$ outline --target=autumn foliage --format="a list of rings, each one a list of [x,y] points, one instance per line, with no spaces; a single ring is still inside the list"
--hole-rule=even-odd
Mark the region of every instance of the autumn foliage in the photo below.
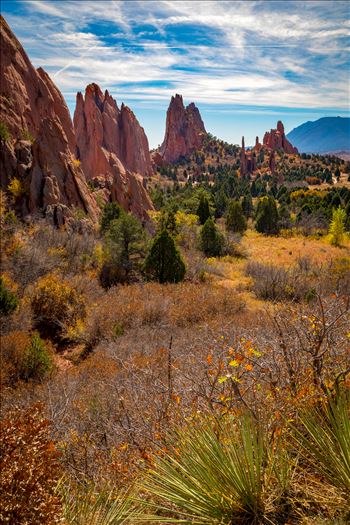
[[[50,437],[49,423],[42,415],[42,406],[34,405],[25,410],[17,409],[8,413],[1,423],[0,482],[0,522],[12,525],[53,525],[59,522],[59,517],[61,510],[60,501],[56,491],[56,486],[61,475],[56,447]]]

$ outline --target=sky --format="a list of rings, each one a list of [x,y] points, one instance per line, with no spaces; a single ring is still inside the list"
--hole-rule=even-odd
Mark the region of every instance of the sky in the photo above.
[[[119,105],[123,102],[131,107],[147,134],[151,148],[163,142],[166,112],[171,96],[177,93],[183,94],[185,105],[193,101],[199,107],[207,131],[231,143],[239,143],[243,134],[247,145],[253,145],[257,134],[261,139],[266,130],[276,126],[277,120],[282,120],[287,132],[304,122],[326,116],[349,116],[349,57],[350,1],[273,1],[186,1],[48,0],[1,0],[1,12],[22,44],[34,65],[45,69],[62,92],[73,116],[77,91],[84,91],[87,84],[95,81],[103,90],[108,89]]]

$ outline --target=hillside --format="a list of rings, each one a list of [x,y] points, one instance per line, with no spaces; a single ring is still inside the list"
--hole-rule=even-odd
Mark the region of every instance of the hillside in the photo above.
[[[344,150],[346,151],[350,150],[350,118],[336,117],[325,117],[314,121],[309,121],[293,129],[287,136],[290,141],[297,147],[300,152],[311,153],[319,153],[332,152]]]

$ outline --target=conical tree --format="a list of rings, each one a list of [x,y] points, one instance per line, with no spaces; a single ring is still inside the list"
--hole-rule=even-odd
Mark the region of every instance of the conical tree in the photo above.
[[[253,210],[253,203],[251,194],[250,193],[244,195],[242,201],[242,209],[245,216],[247,218],[251,217]]]
[[[217,228],[212,218],[210,216],[204,225],[201,230],[200,237],[200,247],[201,249],[207,257],[213,257],[222,255],[224,246],[224,238]]]
[[[277,234],[279,229],[278,224],[278,213],[275,199],[271,196],[265,196],[260,199],[258,205],[256,217],[256,222],[255,227],[258,232],[266,234]]]
[[[144,271],[152,278],[161,283],[176,283],[183,280],[186,272],[185,264],[173,238],[166,229],[163,229],[154,239],[144,264]]]
[[[247,227],[247,223],[245,215],[243,213],[242,207],[240,202],[238,201],[231,200],[229,203],[226,215],[226,229],[233,232],[243,234]]]
[[[200,224],[204,225],[207,220],[210,216],[210,211],[208,198],[206,196],[202,194],[200,197],[199,206],[198,204],[197,214],[199,218]]]

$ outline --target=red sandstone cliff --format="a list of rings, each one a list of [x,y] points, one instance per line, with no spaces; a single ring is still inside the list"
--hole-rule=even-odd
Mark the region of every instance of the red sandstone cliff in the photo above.
[[[168,163],[177,162],[181,157],[185,157],[195,150],[201,147],[206,134],[205,128],[198,109],[193,102],[185,108],[181,95],[176,94],[171,100],[167,113],[166,124],[166,128],[164,140],[159,150],[159,156],[154,157],[156,163],[160,156],[163,162]]]
[[[21,45],[12,32],[5,20],[1,17],[0,43],[1,51],[1,77],[0,104],[1,120],[10,134],[10,139],[1,141],[0,161],[1,179],[1,188],[5,191],[13,178],[19,179],[23,190],[23,195],[17,199],[16,208],[23,216],[36,213],[40,211],[49,216],[58,224],[63,224],[71,206],[83,209],[95,221],[97,217],[97,206],[89,191],[82,171],[75,161],[74,154],[76,148],[74,134],[68,109],[61,94],[43,69],[36,70],[31,63]]]
[[[266,132],[263,139],[263,145],[268,147],[273,150],[282,149],[286,153],[293,154],[298,152],[297,148],[292,145],[287,139],[284,132],[284,127],[282,122],[278,120],[276,129],[271,129],[270,132]]]
[[[81,161],[83,170],[87,179],[93,180],[94,184],[101,189],[105,199],[110,196],[121,204],[125,210],[131,211],[143,221],[149,221],[147,211],[154,209],[144,185],[143,175],[152,175],[152,170],[147,139],[143,129],[130,109],[124,105],[119,109],[115,101],[107,91],[103,94],[98,85],[91,84],[86,87],[85,98],[78,92],[74,120],[74,126],[77,145],[77,158]]]
[[[97,155],[95,150],[102,148],[111,153],[115,154],[127,169],[145,176],[153,175],[148,141],[144,131],[131,110],[122,103],[120,110],[115,101],[107,91],[103,94],[99,86],[93,83],[87,86],[85,92],[85,100],[81,93],[77,93],[77,100],[74,118],[74,126],[78,149],[78,156],[86,167],[85,172],[87,177],[91,178],[94,174],[93,170]]]

